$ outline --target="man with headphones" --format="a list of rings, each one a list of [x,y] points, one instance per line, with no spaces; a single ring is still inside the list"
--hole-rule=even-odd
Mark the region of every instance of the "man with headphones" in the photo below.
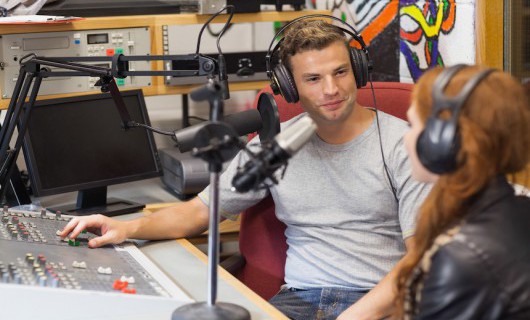
[[[378,111],[360,106],[357,101],[357,88],[364,86],[368,80],[371,63],[364,43],[353,27],[339,20],[346,28],[339,27],[327,22],[308,18],[322,18],[318,15],[294,20],[277,34],[285,32],[281,40],[266,57],[272,88],[289,102],[300,101],[302,106],[317,125],[317,131],[289,162],[289,166],[279,184],[249,193],[239,194],[231,191],[231,182],[238,169],[238,165],[248,162],[248,153],[240,152],[220,177],[220,211],[224,218],[234,219],[242,211],[271,194],[275,203],[277,217],[287,225],[286,234],[289,247],[285,269],[285,284],[277,295],[270,300],[272,304],[292,319],[334,319],[347,308],[353,304],[348,313],[356,318],[382,318],[390,313],[394,296],[391,284],[394,277],[393,268],[406,252],[406,246],[414,232],[416,206],[422,202],[428,191],[428,186],[413,181],[410,176],[410,167],[401,138],[408,127],[404,121]],[[88,242],[90,247],[123,241],[127,238],[162,239],[186,237],[205,231],[208,225],[208,190],[204,190],[197,198],[137,220],[121,222],[102,216],[94,216],[74,219],[66,226],[61,235],[75,238],[86,227],[103,235]],[[350,36],[361,45],[361,49],[350,47]],[[272,56],[278,51],[281,63],[274,66]],[[284,128],[304,116],[303,114],[283,124]],[[337,19],[326,15],[326,19]]]

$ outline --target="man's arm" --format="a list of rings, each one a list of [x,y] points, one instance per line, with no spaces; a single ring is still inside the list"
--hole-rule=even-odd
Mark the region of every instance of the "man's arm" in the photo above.
[[[62,237],[69,237],[75,239],[84,229],[99,236],[89,241],[88,245],[91,247],[99,247],[110,243],[114,244],[122,242],[129,238],[155,240],[180,238],[199,234],[208,229],[209,214],[208,207],[197,197],[189,201],[180,203],[174,206],[163,209],[152,214],[138,219],[127,221],[120,221],[101,215],[93,215],[85,217],[77,217],[71,220],[65,227],[60,235]]]
[[[393,311],[395,295],[396,294],[394,284],[397,277],[397,267],[398,263],[378,284],[357,302],[344,311],[336,320],[357,319],[381,319],[390,315]],[[413,242],[413,237],[408,237],[405,242],[408,251],[410,249]]]

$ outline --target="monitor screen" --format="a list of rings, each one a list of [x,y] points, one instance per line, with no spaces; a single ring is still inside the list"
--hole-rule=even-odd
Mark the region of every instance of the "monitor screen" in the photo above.
[[[24,153],[34,195],[43,196],[75,191],[79,191],[77,203],[73,208],[55,208],[66,214],[90,214],[94,212],[113,215],[136,211],[143,207],[128,208],[133,204],[123,200],[111,200],[106,197],[107,186],[149,178],[161,175],[161,167],[152,132],[142,128],[133,128],[126,130],[122,129],[119,113],[110,94],[98,94],[37,101],[31,111],[24,142]],[[143,95],[141,89],[121,92],[132,120],[150,125]]]

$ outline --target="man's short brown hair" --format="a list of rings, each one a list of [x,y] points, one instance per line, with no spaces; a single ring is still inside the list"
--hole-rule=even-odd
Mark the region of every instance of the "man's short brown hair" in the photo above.
[[[282,63],[292,72],[292,68],[290,58],[294,55],[301,52],[312,50],[320,50],[325,48],[337,41],[342,41],[348,48],[348,43],[343,30],[336,26],[322,20],[301,20],[288,27],[284,33],[283,41],[279,49],[279,57]]]

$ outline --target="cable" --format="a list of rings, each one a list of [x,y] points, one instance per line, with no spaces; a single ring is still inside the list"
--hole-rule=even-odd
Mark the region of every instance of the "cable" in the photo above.
[[[397,195],[397,190],[394,185],[391,178],[388,167],[386,163],[385,157],[382,144],[382,140],[380,126],[379,118],[375,92],[373,85],[372,79],[372,75],[370,73],[369,76],[369,81],[372,93],[374,103],[374,107],[376,118],[376,124],[378,133],[380,150],[381,152],[383,162],[383,166],[387,177],[394,197],[397,203],[399,204],[399,201]]]
[[[222,51],[220,45],[220,40],[224,33],[230,28],[231,24],[232,23],[230,23],[233,17],[235,9],[235,7],[231,5],[229,5],[224,8],[231,9],[229,13],[230,15],[222,30],[219,33],[216,43],[218,50],[219,54],[222,54]]]
[[[193,119],[201,121],[201,122],[208,121],[208,119],[196,116],[188,116],[188,119]]]
[[[222,36],[226,30],[230,27],[230,23],[232,18],[234,14],[235,8],[233,5],[227,5],[210,17],[202,27],[199,33],[196,51],[196,55],[200,54],[199,53],[200,45],[202,34],[206,26],[209,26],[209,23],[222,12],[225,10],[229,11],[230,16],[229,17],[223,28],[219,33],[217,37],[217,47],[220,55],[222,56],[222,52],[219,43]],[[133,121],[131,121],[126,125],[131,128],[138,127],[144,128],[153,132],[169,136],[176,142],[178,147],[178,143],[176,136],[175,131],[166,131],[151,127],[151,126]],[[202,120],[206,120],[201,118],[195,117],[189,117],[192,118],[196,118]]]
[[[221,31],[217,41],[218,50],[220,49],[219,46],[219,40],[221,35],[226,31],[227,27],[231,20],[233,16],[235,10],[233,5],[227,5],[211,16],[205,23],[201,28],[198,38],[197,42],[196,53],[198,55],[200,50],[200,46],[202,35],[203,32],[206,27],[212,20],[224,11],[230,8],[231,10],[229,18],[225,25]]]
[[[213,31],[210,25],[207,25],[207,30],[210,35],[214,37],[218,37],[221,33],[221,31],[217,32]],[[230,25],[229,23],[227,30],[231,28],[233,26],[232,22]]]
[[[151,131],[157,133],[164,135],[171,136],[172,139],[177,142],[177,146],[178,146],[178,142],[176,139],[176,133],[175,135],[176,130],[174,131],[166,131],[152,127],[148,125],[142,123],[134,122],[136,121],[131,121],[127,124],[129,128],[138,128],[138,127],[146,129]]]

